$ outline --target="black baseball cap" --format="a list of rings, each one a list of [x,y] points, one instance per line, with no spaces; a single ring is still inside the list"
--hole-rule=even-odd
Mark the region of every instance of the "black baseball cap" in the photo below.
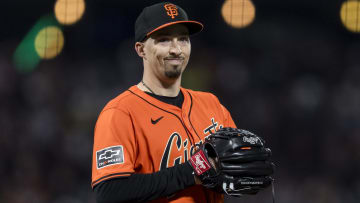
[[[141,42],[146,39],[149,35],[156,31],[174,24],[181,24],[185,25],[188,29],[190,35],[200,32],[203,28],[203,25],[197,21],[189,20],[187,15],[185,11],[180,7],[174,4],[167,2],[163,2],[148,6],[150,7],[145,7],[138,17],[135,23],[135,42]]]

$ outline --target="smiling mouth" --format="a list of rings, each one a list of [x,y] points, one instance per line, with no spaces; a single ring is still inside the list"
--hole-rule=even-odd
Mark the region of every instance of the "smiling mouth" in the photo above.
[[[184,60],[184,58],[166,58],[163,60],[176,60],[177,61]]]
[[[167,58],[163,60],[166,61],[172,64],[182,64],[182,63],[184,59],[182,58]]]

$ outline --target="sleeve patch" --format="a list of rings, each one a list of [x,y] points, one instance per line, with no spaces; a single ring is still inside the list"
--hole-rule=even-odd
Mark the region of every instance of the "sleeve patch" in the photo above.
[[[100,169],[111,165],[122,164],[124,163],[124,159],[123,146],[121,145],[117,145],[119,146],[111,146],[100,150],[96,152],[96,157],[97,169]]]

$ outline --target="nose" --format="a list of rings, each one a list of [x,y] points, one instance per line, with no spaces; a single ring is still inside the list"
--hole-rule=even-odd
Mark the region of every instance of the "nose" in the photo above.
[[[180,55],[182,53],[181,46],[180,47],[179,43],[177,39],[173,39],[175,40],[172,40],[170,50],[170,54],[175,55]]]

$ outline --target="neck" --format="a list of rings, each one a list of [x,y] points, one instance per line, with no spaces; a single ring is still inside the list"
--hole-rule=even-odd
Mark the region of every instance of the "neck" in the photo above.
[[[163,82],[156,80],[151,80],[144,77],[143,76],[143,80],[138,84],[138,86],[141,90],[145,91],[158,95],[163,96],[174,97],[178,95],[180,90],[180,78],[172,82]]]

